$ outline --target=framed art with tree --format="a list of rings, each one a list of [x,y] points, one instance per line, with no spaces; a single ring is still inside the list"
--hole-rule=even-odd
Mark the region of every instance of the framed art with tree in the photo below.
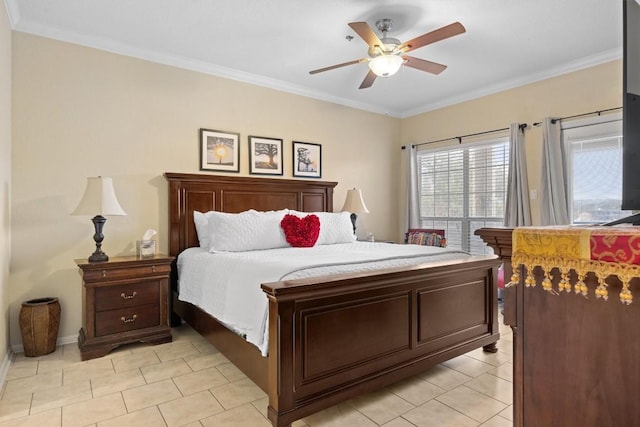
[[[283,139],[253,136],[249,136],[249,151],[250,173],[261,175],[283,175]]]
[[[321,152],[321,145],[312,143],[293,141],[293,176],[300,177],[320,178],[321,176],[322,159]]]
[[[239,141],[240,137],[239,133],[221,131],[205,129],[200,129],[200,170],[228,172],[239,172],[240,168]]]

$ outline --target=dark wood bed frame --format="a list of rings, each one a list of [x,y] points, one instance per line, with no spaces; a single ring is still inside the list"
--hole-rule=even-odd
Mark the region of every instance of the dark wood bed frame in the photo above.
[[[209,341],[269,395],[268,416],[274,426],[288,426],[294,421],[358,395],[376,390],[425,370],[439,363],[480,347],[488,351],[496,351],[495,344],[499,338],[496,273],[499,262],[495,257],[475,257],[471,260],[442,262],[402,269],[387,269],[365,274],[340,275],[262,284],[262,288],[269,300],[269,357],[262,357],[257,348],[226,328],[200,309],[177,299],[175,264],[173,275],[172,325],[182,318]],[[252,208],[259,210],[294,209],[301,211],[333,211],[333,182],[192,174],[165,173],[169,186],[169,251],[174,257],[186,248],[198,245],[192,211],[240,212]]]

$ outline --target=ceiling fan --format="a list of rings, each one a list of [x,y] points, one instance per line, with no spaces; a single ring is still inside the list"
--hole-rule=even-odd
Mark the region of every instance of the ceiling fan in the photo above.
[[[350,65],[367,62],[370,69],[358,89],[370,88],[378,76],[383,77],[389,77],[396,73],[403,64],[409,67],[434,74],[440,74],[448,66],[406,55],[406,53],[419,48],[465,32],[464,26],[458,22],[453,23],[417,37],[403,43],[394,38],[387,37],[386,33],[392,27],[392,19],[387,18],[376,21],[376,27],[382,34],[383,38],[379,38],[367,22],[353,22],[348,24],[369,46],[367,57],[310,71],[310,75]]]

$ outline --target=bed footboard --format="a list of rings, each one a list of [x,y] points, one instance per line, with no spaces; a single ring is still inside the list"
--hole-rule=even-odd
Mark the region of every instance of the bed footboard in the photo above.
[[[317,278],[264,284],[262,288],[269,297],[269,401],[268,416],[275,426],[286,426],[298,419],[360,394],[375,390],[425,370],[434,365],[480,347],[495,350],[495,343],[499,338],[497,312],[497,290],[495,274],[499,261],[492,257],[480,257],[470,261],[452,262],[406,270],[387,270],[375,275],[332,276],[331,280],[318,283]]]

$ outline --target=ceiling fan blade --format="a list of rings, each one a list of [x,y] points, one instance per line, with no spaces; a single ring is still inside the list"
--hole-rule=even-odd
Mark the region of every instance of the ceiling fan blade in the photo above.
[[[427,72],[438,75],[448,67],[445,65],[409,56],[404,56],[402,57],[405,61],[404,65],[412,68]]]
[[[384,47],[382,42],[370,26],[365,22],[353,22],[348,24],[368,45],[370,47],[376,46]]]
[[[313,70],[308,73],[313,74],[314,74],[331,70],[339,68],[350,65],[357,64],[361,62],[365,62],[367,60],[365,59],[357,59],[359,60],[355,60],[343,63],[330,66],[318,69]]]
[[[465,27],[460,22],[456,22],[417,37],[401,44],[398,49],[402,52],[407,52],[441,40],[455,36],[466,32]]]
[[[369,70],[368,74],[366,76],[359,87],[359,89],[362,89],[371,87],[375,80],[377,76],[373,71]]]

